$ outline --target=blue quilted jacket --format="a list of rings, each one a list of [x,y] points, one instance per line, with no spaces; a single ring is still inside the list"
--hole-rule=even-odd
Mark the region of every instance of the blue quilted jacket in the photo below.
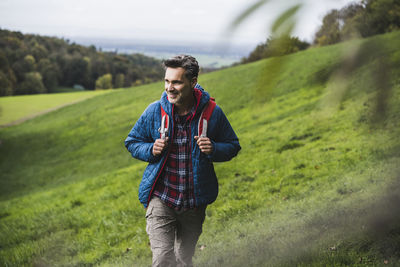
[[[207,137],[210,138],[213,144],[213,152],[210,156],[201,152],[194,138],[198,133],[197,125],[202,110],[210,98],[209,94],[198,84],[195,89],[200,91],[196,92],[200,95],[195,115],[191,123],[191,155],[193,170],[195,201],[198,206],[214,202],[218,194],[218,184],[216,175],[214,171],[213,162],[220,162],[227,161],[236,156],[241,148],[238,139],[225,115],[219,106],[216,106],[208,123]],[[167,158],[168,150],[164,151],[162,155],[154,156],[152,153],[153,142],[160,137],[159,129],[161,124],[161,105],[169,116],[170,122],[169,132],[170,142],[173,135],[173,106],[168,100],[165,91],[160,100],[149,105],[133,127],[125,141],[125,146],[134,158],[140,159],[149,163],[144,172],[142,180],[139,187],[139,200],[146,208],[156,183],[159,178]]]

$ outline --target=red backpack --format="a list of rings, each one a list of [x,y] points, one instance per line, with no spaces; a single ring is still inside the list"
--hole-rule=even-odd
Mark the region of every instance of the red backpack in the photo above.
[[[198,133],[199,137],[205,137],[207,136],[207,132],[208,122],[211,116],[216,105],[215,99],[214,98],[210,98],[210,99],[204,108],[201,114],[198,124]],[[162,119],[161,122],[161,126],[159,129],[160,134],[160,138],[165,139],[168,133],[169,127],[169,117],[167,113],[165,111],[161,105],[161,115]]]

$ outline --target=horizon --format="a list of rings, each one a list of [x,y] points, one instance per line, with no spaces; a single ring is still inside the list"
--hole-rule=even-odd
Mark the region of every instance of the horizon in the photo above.
[[[159,41],[142,39],[117,38],[97,37],[93,38],[87,37],[79,37],[71,38],[63,36],[51,35],[46,35],[15,30],[8,29],[0,27],[0,30],[4,30],[14,32],[18,32],[27,35],[34,35],[51,38],[57,38],[65,41],[71,44],[76,44],[88,47],[92,45],[95,46],[97,51],[111,52],[115,52],[119,54],[134,54],[136,53],[162,60],[178,54],[190,54],[198,59],[200,67],[209,68],[219,68],[228,66],[239,61],[250,53],[254,48],[252,45],[223,43],[201,42],[203,43],[187,42],[183,42],[160,44]]]

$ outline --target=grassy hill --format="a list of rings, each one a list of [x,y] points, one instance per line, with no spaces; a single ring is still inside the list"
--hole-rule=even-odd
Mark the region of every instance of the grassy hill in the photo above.
[[[196,266],[350,266],[380,265],[397,266],[400,262],[399,187],[397,183],[400,163],[399,117],[400,113],[400,32],[305,51],[279,59],[270,59],[202,75],[199,80],[223,109],[240,139],[242,150],[233,161],[215,165],[220,184],[220,194],[216,202],[208,207],[206,220],[195,258]],[[137,199],[137,190],[146,164],[130,157],[123,144],[125,137],[147,105],[160,97],[163,83],[148,85],[97,96],[11,127],[0,129],[0,266],[147,266],[151,264],[151,254],[145,229],[144,210]],[[367,49],[361,65],[348,60],[346,65],[341,65],[343,52],[354,51],[354,47]],[[385,72],[389,86],[377,88],[374,82],[381,69]],[[383,56],[391,68],[380,67]],[[374,113],[376,105],[381,108],[379,113]]]

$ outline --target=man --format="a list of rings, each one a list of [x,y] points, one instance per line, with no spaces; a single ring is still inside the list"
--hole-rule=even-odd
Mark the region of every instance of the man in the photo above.
[[[197,82],[199,67],[195,58],[187,55],[180,55],[164,61],[165,71],[165,89],[160,100],[149,105],[134,126],[125,141],[125,146],[134,158],[149,162],[139,187],[139,199],[146,209],[146,230],[149,236],[151,248],[153,255],[153,266],[191,266],[196,244],[201,233],[205,215],[206,206],[217,199],[218,190],[217,178],[213,166],[213,162],[227,161],[236,156],[240,149],[238,139],[223,112],[217,105],[206,123],[208,132],[199,136],[198,122],[205,107],[209,104],[210,96]],[[163,131],[165,127],[169,128],[167,132]],[[163,109],[167,116],[162,116]]]

